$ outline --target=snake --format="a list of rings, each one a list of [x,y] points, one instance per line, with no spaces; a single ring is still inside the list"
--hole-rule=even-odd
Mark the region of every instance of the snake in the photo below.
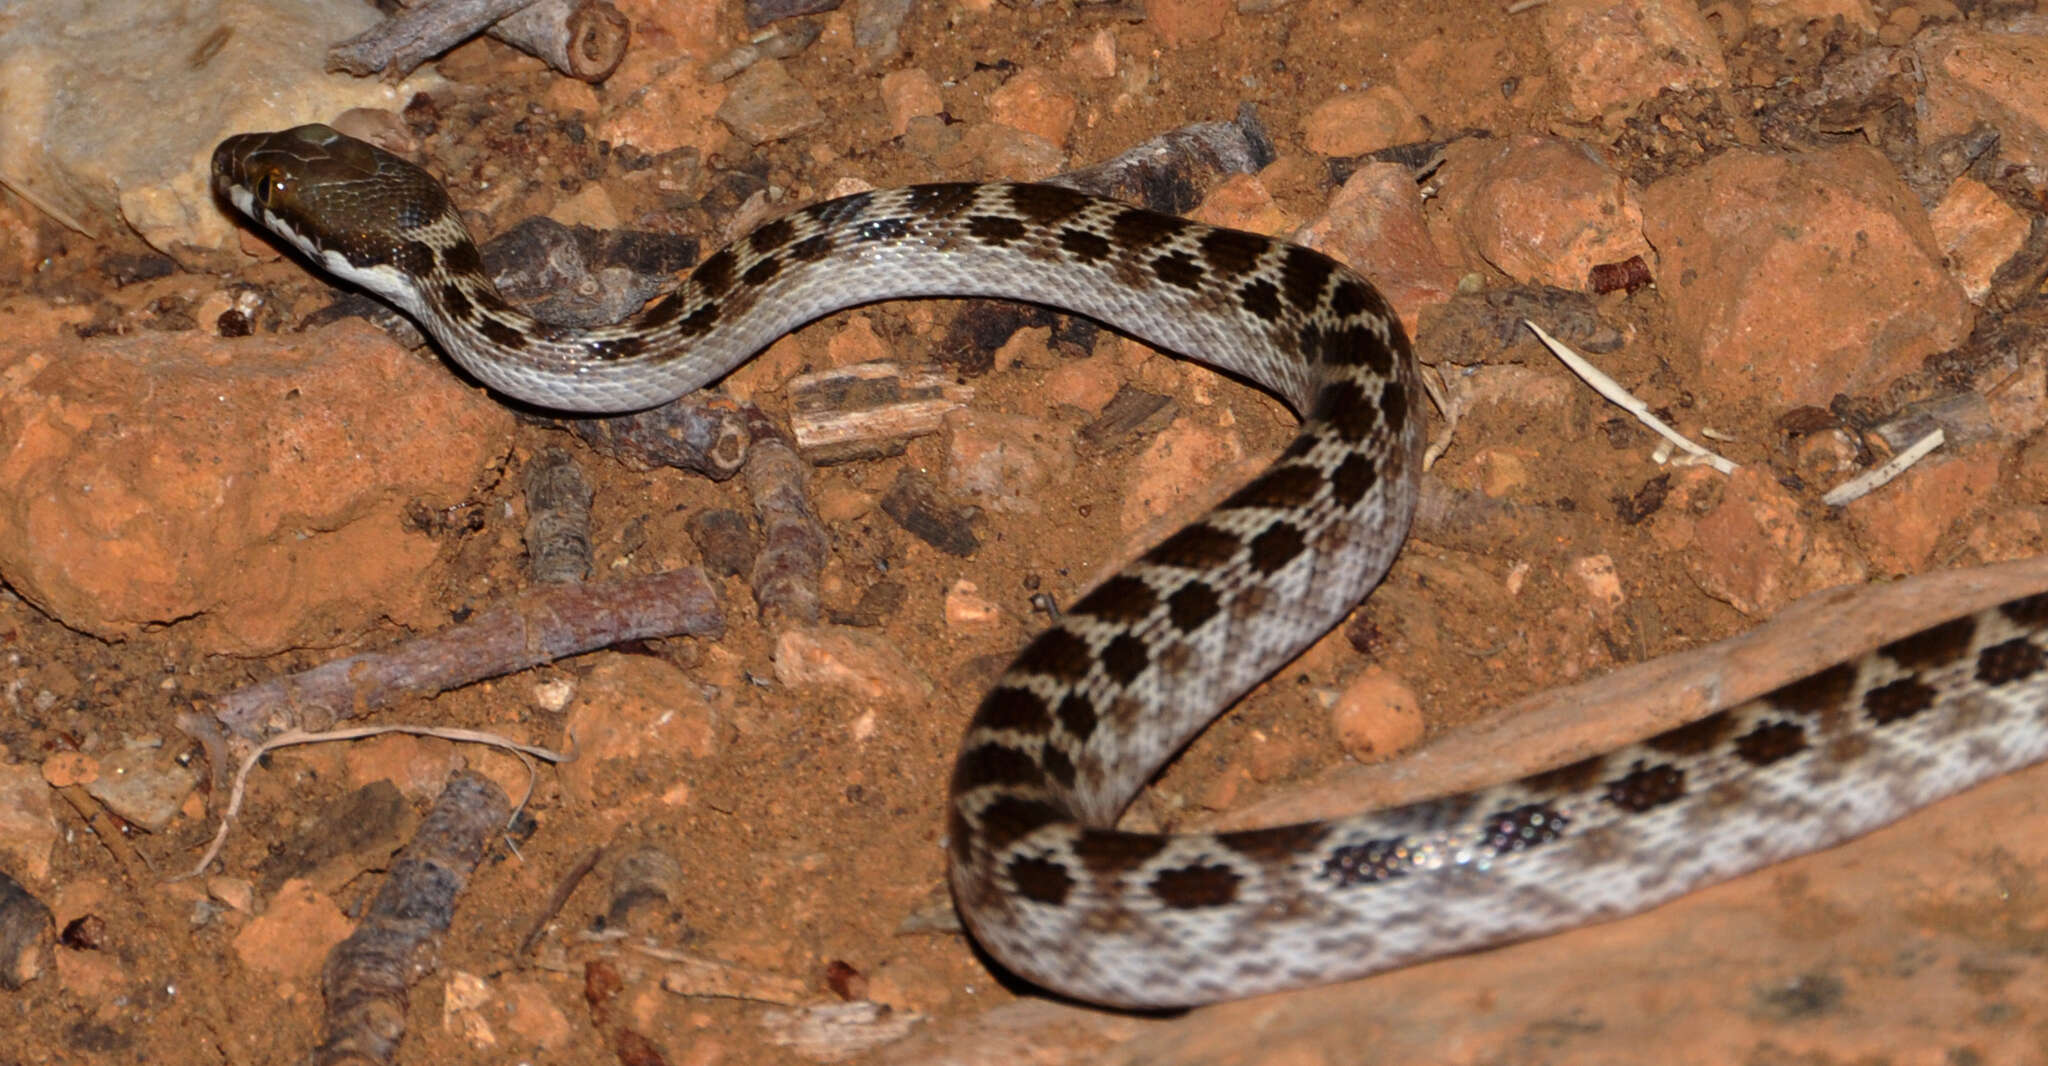
[[[714,382],[786,332],[838,309],[896,298],[975,296],[1025,301],[1085,316],[1264,387],[1300,416],[1300,433],[1260,475],[1083,595],[1029,642],[984,696],[965,730],[946,799],[945,849],[954,904],[972,936],[1002,968],[1060,996],[1120,1009],[1182,1007],[1344,979],[1624,916],[1751,870],[1854,838],[1941,798],[2048,756],[2048,595],[2024,596],[1849,655],[1792,683],[1630,745],[1476,791],[1318,822],[1227,832],[1158,834],[1117,829],[1119,815],[1159,768],[1214,718],[1343,620],[1383,578],[1407,534],[1417,504],[1424,415],[1414,357],[1400,320],[1370,282],[1327,255],[1283,240],[1194,222],[1048,183],[939,183],[857,193],[793,211],[704,258],[675,289],[613,327],[569,328],[535,320],[498,294],[450,197],[424,168],[323,125],[226,138],[211,161],[216,193],[315,265],[408,313],[465,372],[505,397],[565,412],[622,412],[666,403]]]

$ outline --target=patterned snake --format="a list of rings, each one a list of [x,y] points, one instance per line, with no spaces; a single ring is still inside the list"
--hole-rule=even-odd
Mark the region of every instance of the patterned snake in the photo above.
[[[1383,576],[1407,530],[1416,499],[1422,421],[1408,340],[1378,292],[1350,270],[1311,250],[1040,184],[938,184],[856,194],[796,211],[703,260],[681,287],[618,326],[585,331],[544,325],[513,308],[495,291],[449,198],[423,169],[320,125],[227,139],[212,162],[218,192],[320,266],[409,312],[456,362],[496,391],[554,409],[600,412],[655,406],[716,380],[788,330],[835,310],[884,299],[938,295],[1012,298],[1074,311],[1258,382],[1305,415],[1300,435],[1257,480],[1090,592],[1021,652],[972,717],[950,786],[948,843],[954,900],[977,940],[1015,973],[1072,997],[1120,1007],[1180,1006],[1329,981],[1636,912],[1705,885],[1862,834],[1932,801],[2048,756],[2048,595],[2017,599],[1864,653],[1751,701],[1606,755],[1489,789],[1332,821],[1220,834],[1161,836],[1112,828],[1127,801],[1196,731],[1340,621]]]

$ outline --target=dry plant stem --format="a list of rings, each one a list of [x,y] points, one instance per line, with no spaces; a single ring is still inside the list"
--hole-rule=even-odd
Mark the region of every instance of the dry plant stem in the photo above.
[[[601,81],[619,65],[629,40],[629,23],[607,0],[428,0],[328,50],[328,68],[364,77],[380,73],[392,80],[402,79],[426,62],[482,32],[543,60],[559,72],[591,82]]]
[[[413,839],[399,854],[386,881],[372,901],[358,929],[330,952],[321,977],[327,1008],[323,1040],[313,1055],[314,1066],[358,1066],[393,1062],[404,1032],[409,982],[431,969],[435,945],[452,921],[456,899],[495,835],[507,824],[511,805],[502,790],[481,774],[465,771],[452,775]]]
[[[256,740],[292,729],[319,730],[411,694],[431,694],[620,642],[683,635],[715,637],[723,633],[724,618],[715,591],[701,570],[694,567],[607,582],[562,586],[530,591],[439,633],[415,639],[388,651],[351,656],[296,674],[259,683],[222,697],[214,716],[234,735]]]
[[[1144,203],[1154,210],[1185,214],[1199,198],[1198,190],[1222,174],[1255,173],[1273,160],[1275,149],[1250,105],[1244,105],[1233,121],[1190,124],[1167,132],[1135,146],[1109,160],[1059,174],[1049,182],[1086,192]]]
[[[59,794],[87,825],[121,866],[132,887],[139,888],[155,880],[146,864],[122,833],[118,825],[113,824],[114,816],[100,805],[81,785],[68,785],[56,789]]]
[[[515,951],[515,956],[523,955],[532,950],[549,924],[565,905],[576,889],[604,856],[606,850],[600,845],[587,851],[559,882],[548,900],[536,915]]]
[[[533,0],[434,0],[416,5],[329,49],[326,68],[365,77],[382,73],[392,80],[403,78],[434,57],[458,45],[508,15],[528,5]]]
[[[561,584],[584,581],[591,571],[590,507],[594,493],[579,466],[567,450],[550,446],[537,455],[524,471],[522,481],[528,513],[524,534],[529,579],[538,584]]]
[[[763,546],[755,561],[750,581],[762,619],[771,629],[787,624],[814,624],[822,614],[818,583],[829,546],[825,530],[807,496],[807,467],[797,454],[787,435],[756,408],[746,408],[753,445],[742,475],[762,530]]]
[[[504,18],[490,28],[489,35],[543,60],[552,68],[571,77],[594,83],[603,81],[620,65],[630,41],[630,24],[626,17],[607,0],[538,0]]]
[[[744,464],[750,442],[743,414],[732,408],[729,401],[711,399],[698,392],[653,409],[620,416],[566,420],[567,427],[597,451],[636,470],[651,470],[666,466],[693,472],[719,482],[731,478]]]

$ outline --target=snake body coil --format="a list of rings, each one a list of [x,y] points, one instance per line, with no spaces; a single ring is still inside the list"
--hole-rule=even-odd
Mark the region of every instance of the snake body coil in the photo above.
[[[679,289],[617,327],[584,331],[538,323],[498,295],[446,193],[419,167],[320,125],[227,139],[213,157],[220,194],[324,268],[406,310],[472,375],[503,394],[558,410],[621,411],[661,404],[717,379],[791,328],[846,306],[900,297],[972,295],[1026,300],[1083,314],[1258,382],[1304,415],[1301,434],[1259,478],[1098,587],[1025,648],[982,703],[967,730],[950,789],[948,842],[954,899],[979,942],[1016,973],[1070,996],[1125,1007],[1181,1006],[1326,981],[1631,913],[1742,872],[1854,837],[1945,795],[2048,756],[2048,596],[2025,598],[1943,624],[1643,743],[1504,786],[1334,821],[1224,834],[1165,836],[1115,831],[1114,820],[1154,771],[1217,714],[1331,628],[1382,578],[1406,532],[1416,501],[1422,418],[1408,341],[1383,299],[1366,281],[1322,254],[1257,235],[1210,227],[1049,185],[943,184],[857,194],[800,210],[708,257]]]

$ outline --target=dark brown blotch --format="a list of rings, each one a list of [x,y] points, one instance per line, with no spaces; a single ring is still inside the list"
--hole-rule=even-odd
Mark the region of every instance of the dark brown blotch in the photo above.
[[[1346,378],[1329,383],[1317,394],[1310,418],[1327,425],[1343,442],[1358,444],[1368,440],[1379,423],[1380,407],[1366,397],[1364,389],[1357,383]]]
[[[1009,187],[1008,199],[1013,210],[1041,225],[1050,226],[1088,207],[1094,201],[1087,195],[1065,187],[1040,184],[1020,184]]]
[[[1063,698],[1055,710],[1055,716],[1064,732],[1077,743],[1084,743],[1091,737],[1099,722],[1099,717],[1091,699],[1079,693],[1071,693]]]
[[[1412,872],[1412,857],[1405,838],[1394,837],[1345,846],[1335,850],[1323,865],[1321,876],[1340,888],[1383,882],[1404,876]]]
[[[1284,867],[1317,846],[1328,836],[1330,829],[1326,824],[1309,822],[1290,825],[1217,834],[1215,838],[1219,844],[1263,866]]]
[[[760,287],[772,280],[781,271],[782,263],[778,257],[770,256],[759,260],[746,270],[740,279],[750,287]]]
[[[775,252],[791,241],[795,234],[795,227],[789,219],[783,218],[768,223],[755,230],[746,240],[757,255],[768,256]]]
[[[1604,799],[1622,809],[1634,813],[1641,813],[1680,799],[1685,795],[1685,775],[1682,769],[1667,763],[1649,765],[1637,760],[1626,775],[1607,783]]]
[[[1146,561],[1158,565],[1198,571],[1221,569],[1234,559],[1241,545],[1237,535],[1201,522],[1183,528],[1149,551],[1145,557]]]
[[[1076,683],[1086,676],[1094,661],[1088,645],[1081,637],[1063,628],[1053,628],[1042,633],[1027,645],[1017,658],[1013,668],[1041,674],[1067,684]]]
[[[1265,238],[1239,230],[1215,229],[1201,236],[1199,246],[1204,258],[1211,268],[1226,277],[1234,277],[1251,271],[1272,243]]]
[[[1240,301],[1246,310],[1262,321],[1270,323],[1278,320],[1281,314],[1281,307],[1278,287],[1268,280],[1258,279],[1247,283],[1237,291]]]
[[[2014,624],[2029,628],[2048,626],[2048,592],[2009,601],[1996,608],[2002,615]]]
[[[1039,734],[1050,728],[1052,720],[1050,710],[1043,699],[1028,689],[1012,685],[999,685],[985,696],[974,718],[974,725],[979,728],[994,730],[1013,730],[1029,734]]]
[[[469,321],[474,311],[474,307],[463,287],[459,283],[449,282],[443,285],[441,290],[442,304],[450,316],[459,321]]]
[[[1110,679],[1123,686],[1129,686],[1151,665],[1150,648],[1144,640],[1129,633],[1122,633],[1108,641],[1102,649],[1101,658],[1105,673]]]
[[[1107,258],[1111,249],[1109,240],[1099,234],[1084,229],[1066,228],[1059,232],[1059,244],[1063,251],[1077,260],[1092,263]]]
[[[406,273],[416,277],[430,277],[436,272],[437,256],[433,248],[425,243],[417,240],[402,242],[392,249],[390,255],[390,262]],[[458,274],[480,274],[480,270],[461,270],[450,263],[447,268],[450,272]],[[354,257],[350,257],[355,266],[363,266],[372,264],[355,262]]]
[[[1071,759],[1059,748],[1047,744],[1041,755],[1041,763],[1047,775],[1063,789],[1072,789],[1077,778],[1077,768]]]
[[[951,787],[955,794],[986,786],[996,786],[1012,788],[1043,788],[1046,784],[1045,772],[1035,759],[1026,752],[1006,744],[982,743],[962,753],[956,761]]]
[[[1772,705],[1788,712],[1810,715],[1820,715],[1839,708],[1856,685],[1857,673],[1854,663],[1843,663],[1775,689],[1762,699]]]
[[[1285,465],[1271,468],[1227,499],[1221,507],[1230,509],[1253,508],[1281,509],[1285,510],[1305,507],[1314,502],[1325,482],[1322,473],[1312,467],[1297,465]]]
[[[1006,216],[976,215],[967,219],[967,227],[971,236],[984,243],[999,246],[1022,237],[1026,231],[1025,222]]]
[[[1095,876],[1114,877],[1140,867],[1164,849],[1168,839],[1158,836],[1089,828],[1080,834],[1074,845],[1074,853],[1086,870]]]
[[[1235,901],[1242,876],[1226,865],[1198,863],[1160,871],[1148,886],[1154,897],[1167,907],[1179,910],[1195,910],[1227,905]]]
[[[1975,675],[1981,682],[1994,685],[2001,685],[2023,680],[2040,672],[2048,662],[2048,654],[2028,639],[2023,637],[1987,647],[1978,654]]]
[[[1356,506],[1371,490],[1377,482],[1378,474],[1375,464],[1362,453],[1353,452],[1346,457],[1331,474],[1330,480],[1333,490],[1333,498],[1339,506],[1347,508]]]
[[[1884,655],[1908,670],[1923,670],[1957,661],[1966,654],[1976,629],[1976,618],[1964,617],[1922,630],[1909,636],[1885,645],[1880,650]]]
[[[1660,733],[1642,742],[1647,748],[1667,754],[1687,756],[1700,754],[1711,750],[1724,741],[1738,724],[1729,711],[1724,710]]]
[[[1559,812],[1545,804],[1529,804],[1497,812],[1485,820],[1483,842],[1487,848],[1497,855],[1510,854],[1547,843],[1561,837],[1569,821]]]
[[[1296,559],[1307,546],[1306,537],[1300,528],[1288,522],[1276,522],[1252,538],[1250,545],[1250,564],[1254,570],[1266,575],[1274,574]]]
[[[1296,309],[1304,313],[1312,312],[1318,307],[1323,289],[1336,268],[1334,262],[1325,256],[1297,245],[1288,245],[1282,259],[1281,268],[1281,286],[1283,294]]]
[[[1873,722],[1883,725],[1909,718],[1933,706],[1937,694],[1934,689],[1914,678],[1903,678],[1868,691],[1863,700],[1864,710]]]
[[[613,361],[630,359],[641,354],[645,350],[647,343],[644,337],[630,334],[588,341],[584,346],[585,355],[592,359],[602,361]]]
[[[1148,617],[1158,606],[1159,598],[1157,592],[1141,579],[1125,574],[1119,574],[1104,582],[1073,606],[1072,611],[1121,625],[1134,625]]]
[[[711,299],[721,298],[732,286],[736,265],[736,257],[730,249],[722,249],[705,260],[692,272],[691,280],[704,296]]]
[[[472,242],[464,239],[446,250],[442,255],[442,261],[447,270],[456,274],[483,275],[487,273],[483,266],[478,247]]]
[[[828,234],[819,233],[799,240],[789,248],[788,254],[795,260],[806,262],[813,262],[823,258],[832,251],[833,243],[831,238]]]
[[[698,336],[709,331],[719,319],[720,304],[715,301],[707,301],[678,323],[677,328],[679,333],[686,337]]]
[[[1203,282],[1204,272],[1191,256],[1184,252],[1176,251],[1153,259],[1150,265],[1155,275],[1164,282],[1189,291],[1199,291]]]
[[[1593,785],[1602,775],[1607,760],[1604,755],[1595,755],[1564,766],[1526,776],[1517,783],[1530,793],[1553,796],[1577,792]]]
[[[641,314],[636,323],[640,327],[646,329],[661,329],[668,326],[681,316],[686,305],[682,292],[675,292],[665,296],[651,305]]]
[[[1110,236],[1115,243],[1131,250],[1139,250],[1170,239],[1184,230],[1191,224],[1182,219],[1141,209],[1133,208],[1116,215],[1110,222]]]
[[[476,323],[477,330],[494,343],[509,350],[521,350],[526,347],[529,339],[526,333],[514,326],[490,315],[482,315]]]
[[[1066,816],[1059,808],[1049,802],[1010,795],[1000,795],[982,809],[979,819],[983,836],[990,850],[1001,851],[1027,836],[1047,826],[1066,821]]]
[[[906,203],[913,212],[929,217],[949,217],[969,207],[974,203],[979,186],[971,183],[935,183],[912,186],[907,191]]]
[[[1199,580],[1190,580],[1168,597],[1168,618],[1177,629],[1184,633],[1190,633],[1214,619],[1220,607],[1220,595],[1213,587]]]
[[[1075,883],[1062,865],[1044,858],[1033,856],[1021,856],[1012,860],[1006,868],[1006,872],[1018,895],[1028,900],[1051,906],[1062,906]]]
[[[1807,749],[1808,745],[1805,728],[1794,722],[1775,720],[1760,723],[1749,732],[1735,739],[1733,747],[1736,755],[1745,762],[1758,767],[1766,766],[1797,754]]]
[[[1357,277],[1342,277],[1331,294],[1330,308],[1337,316],[1349,318],[1370,311],[1383,315],[1387,307],[1372,287]]]

